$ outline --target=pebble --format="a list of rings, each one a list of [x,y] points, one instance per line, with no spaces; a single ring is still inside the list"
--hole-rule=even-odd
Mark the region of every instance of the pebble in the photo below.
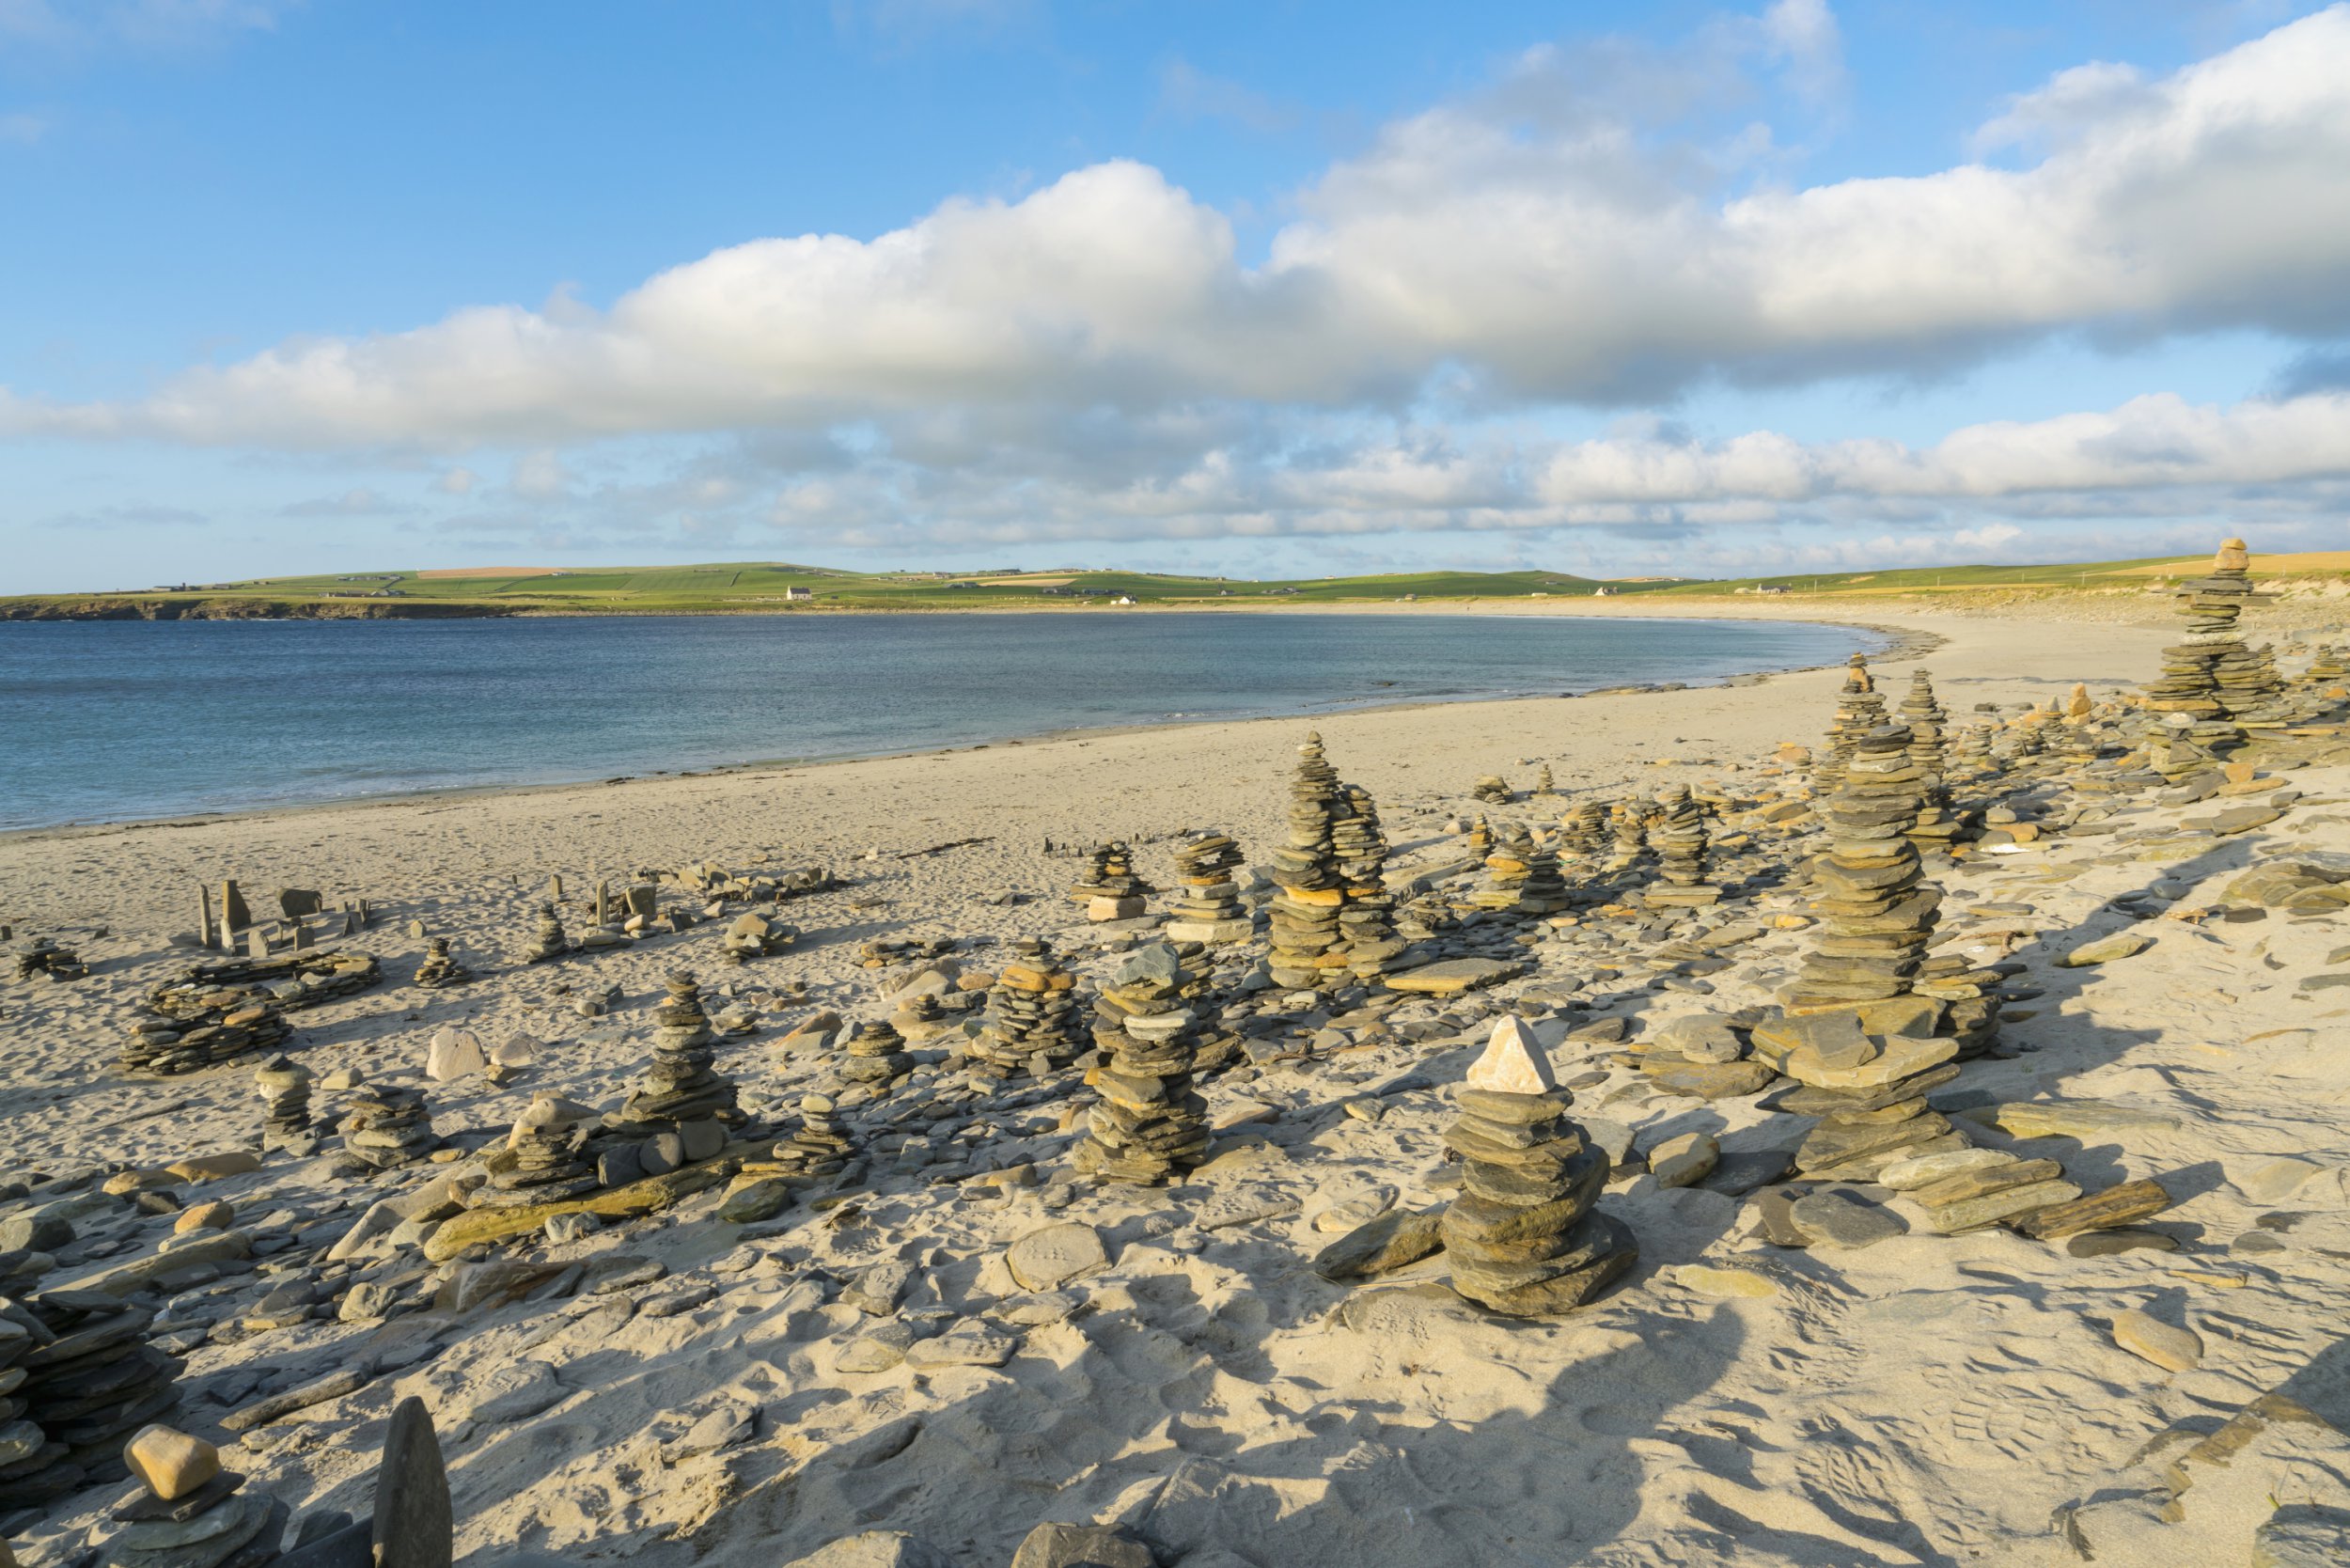
[[[2189,1371],[2201,1365],[2204,1347],[2199,1336],[2190,1330],[2167,1325],[2141,1310],[2131,1309],[2116,1313],[2111,1329],[2114,1344],[2172,1372]]]

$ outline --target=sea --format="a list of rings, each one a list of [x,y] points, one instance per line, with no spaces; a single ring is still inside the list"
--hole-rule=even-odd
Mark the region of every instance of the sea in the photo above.
[[[1068,614],[555,618],[446,620],[0,622],[0,830],[187,816],[446,790],[579,781],[761,762],[812,761],[929,750],[1089,729],[1337,712],[1380,705],[1570,694],[1617,685],[1719,682],[1738,674],[1821,666],[1884,644],[1873,633],[1844,626],[1733,620],[1359,613],[1125,613],[1106,608]]]

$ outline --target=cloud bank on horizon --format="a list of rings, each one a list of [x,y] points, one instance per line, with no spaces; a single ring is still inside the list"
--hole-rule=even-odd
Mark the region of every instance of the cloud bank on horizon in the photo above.
[[[233,362],[171,372],[144,396],[83,401],[0,388],[0,432],[23,439],[259,451],[425,468],[446,536],[556,541],[555,519],[582,537],[919,553],[1228,540],[1596,531],[1716,569],[2028,555],[2070,525],[2087,540],[2162,538],[2223,515],[2305,548],[2326,544],[2349,490],[2350,165],[2350,6],[2335,5],[2160,76],[2113,63],[2082,63],[1998,106],[1950,167],[1807,184],[1778,179],[1769,146],[1728,149],[1669,134],[1590,82],[1572,49],[1529,49],[1481,89],[1393,121],[1305,186],[1261,244],[1162,169],[1127,158],[1087,164],[1019,197],[954,197],[873,239],[811,233],[731,245],[655,274],[603,307],[475,306],[404,330],[290,339]],[[2054,416],[1976,421],[1919,443],[1872,434],[1694,433],[1673,416],[1692,396],[1958,374],[2062,340],[2124,350],[2217,334],[2254,334],[2280,346],[2284,370],[2232,401],[2195,401],[2164,387]],[[1780,0],[1708,36],[1707,47],[1812,101],[1833,102],[1846,67],[1824,0]],[[362,515],[380,485],[342,485],[306,515]],[[622,448],[630,470],[590,484],[573,478]]]

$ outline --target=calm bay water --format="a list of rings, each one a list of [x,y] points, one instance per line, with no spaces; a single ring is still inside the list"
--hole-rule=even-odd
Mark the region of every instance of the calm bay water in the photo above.
[[[973,744],[1078,728],[1324,712],[1371,704],[1550,694],[1826,664],[1875,640],[1849,628],[1763,622],[1426,615],[1117,613],[354,621],[0,623],[0,829],[176,815],[458,787],[554,782],[759,760],[810,760]]]

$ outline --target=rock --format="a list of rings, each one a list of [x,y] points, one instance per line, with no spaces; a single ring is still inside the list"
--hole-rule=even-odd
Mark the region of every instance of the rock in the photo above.
[[[747,1440],[756,1434],[757,1410],[730,1403],[723,1404],[704,1415],[682,1436],[666,1446],[664,1456],[671,1461],[711,1453]]]
[[[891,1260],[870,1265],[859,1273],[842,1289],[840,1300],[871,1316],[885,1317],[897,1311],[916,1277],[915,1265],[902,1260]]]
[[[1469,1088],[1496,1093],[1542,1094],[1558,1087],[1545,1053],[1524,1020],[1506,1015],[1496,1022],[1484,1051],[1468,1070],[1465,1080]]]
[[[169,1501],[193,1493],[221,1472],[218,1450],[212,1444],[164,1426],[152,1424],[136,1433],[124,1449],[124,1461],[133,1475],[158,1497]]]
[[[2115,1344],[2159,1367],[2173,1372],[2190,1371],[2200,1365],[2203,1351],[2202,1341],[2190,1330],[2167,1325],[2141,1310],[2131,1309],[2115,1313],[2110,1331]]]
[[[962,1366],[1002,1367],[1019,1350],[1019,1338],[981,1322],[969,1321],[934,1339],[917,1341],[905,1350],[906,1362],[916,1367]]]
[[[1668,1188],[1693,1185],[1714,1170],[1721,1153],[1716,1140],[1708,1134],[1692,1132],[1665,1139],[1648,1151],[1649,1169],[1659,1186]]]
[[[1399,1196],[1396,1188],[1383,1185],[1361,1197],[1337,1204],[1315,1215],[1311,1222],[1315,1231],[1327,1234],[1353,1231],[1387,1213]]]
[[[843,1373],[865,1375],[887,1371],[901,1364],[916,1337],[911,1327],[901,1322],[890,1321],[878,1324],[843,1346],[836,1358],[836,1370]]]
[[[2135,1250],[2175,1251],[2179,1245],[2176,1239],[2163,1232],[2130,1229],[2093,1231],[2072,1236],[2066,1243],[2068,1256],[2084,1259],[2116,1255]]]
[[[2004,1188],[1935,1207],[1931,1211],[1934,1227],[1945,1235],[2014,1220],[2050,1207],[2070,1203],[2080,1196],[2078,1187],[2068,1181],[2049,1179]]]
[[[1845,1190],[1833,1188],[1815,1192],[1795,1200],[1789,1214],[1794,1225],[1811,1246],[1827,1245],[1851,1248],[1864,1247],[1906,1233],[1908,1227],[1897,1214]]]
[[[2233,1181],[2233,1184],[2250,1200],[2259,1204],[2274,1204],[2286,1199],[2323,1168],[2314,1162],[2291,1156],[2285,1156],[2267,1161]]]
[[[1340,1284],[1374,1278],[1434,1255],[1443,1245],[1439,1232],[1443,1213],[1442,1209],[1424,1211],[1393,1211],[1375,1217],[1325,1247],[1312,1259],[1311,1268],[1324,1278]]]
[[[1965,1170],[2015,1164],[2016,1156],[1998,1150],[1970,1148],[1933,1152],[1896,1160],[1883,1168],[1874,1178],[1877,1184],[1898,1192],[1925,1187]]]
[[[728,1192],[719,1209],[717,1217],[729,1222],[743,1224],[761,1222],[774,1217],[791,1206],[795,1195],[792,1184],[781,1179],[772,1178],[751,1181]]]
[[[1778,1079],[1778,1074],[1763,1061],[1747,1060],[1719,1063],[1659,1060],[1643,1065],[1643,1071],[1657,1090],[1669,1094],[1711,1100],[1744,1097],[1761,1092]]]
[[[2121,1133],[2166,1131],[2178,1127],[2178,1118],[2168,1113],[2091,1100],[2054,1100],[2007,1103],[1953,1113],[1963,1119],[1994,1125],[2016,1139],[2064,1136],[2083,1141],[2103,1140]]]
[[[1095,1525],[1048,1523],[1038,1526],[1024,1539],[1011,1560],[1010,1568],[1157,1568],[1152,1552],[1138,1538],[1124,1530]]]
[[[227,1202],[210,1201],[194,1205],[181,1212],[175,1220],[172,1228],[176,1235],[205,1230],[227,1230],[234,1223],[234,1211]]]
[[[402,1400],[393,1412],[377,1477],[371,1534],[375,1568],[451,1568],[453,1554],[453,1512],[444,1464],[430,1415],[421,1401],[413,1397]]]
[[[2138,932],[2125,931],[2089,942],[2065,953],[2057,962],[2065,968],[2093,966],[2132,957],[2154,946],[2154,937]]]
[[[547,1219],[562,1214],[588,1213],[606,1219],[657,1213],[684,1197],[725,1181],[733,1174],[731,1160],[719,1160],[575,1199],[545,1203],[470,1210],[443,1223],[423,1245],[427,1261],[444,1262],[471,1247],[540,1231]]]
[[[248,1152],[237,1151],[196,1157],[177,1162],[164,1168],[172,1175],[184,1182],[196,1184],[254,1171],[261,1168],[260,1155]]]
[[[428,1050],[425,1071],[435,1082],[447,1083],[482,1073],[488,1066],[489,1058],[478,1039],[472,1031],[445,1027],[434,1033]]]
[[[1110,1262],[1099,1234],[1088,1226],[1072,1222],[1060,1222],[1033,1231],[1016,1240],[1006,1253],[1007,1265],[1022,1288],[1032,1292],[1049,1292],[1107,1267]]]
[[[2171,1205],[2170,1194],[2155,1182],[2137,1179],[2068,1202],[2044,1207],[2015,1222],[2015,1229],[2037,1239],[2050,1240],[2073,1236],[2078,1233],[2121,1227],[2162,1212]]]
[[[1721,1266],[1693,1263],[1681,1266],[1670,1273],[1674,1282],[1699,1294],[1718,1298],[1771,1298],[1780,1294],[1778,1284],[1762,1270],[1733,1265]]]
[[[953,1559],[943,1551],[902,1532],[891,1530],[870,1530],[829,1543],[813,1553],[792,1560],[784,1568],[960,1568]]]
[[[2316,1503],[2291,1503],[2280,1507],[2254,1530],[2248,1568],[2338,1568],[2350,1561],[2350,1510]]]
[[[1444,996],[1451,996],[1524,973],[1524,964],[1480,958],[1450,959],[1385,977],[1389,989]]]

